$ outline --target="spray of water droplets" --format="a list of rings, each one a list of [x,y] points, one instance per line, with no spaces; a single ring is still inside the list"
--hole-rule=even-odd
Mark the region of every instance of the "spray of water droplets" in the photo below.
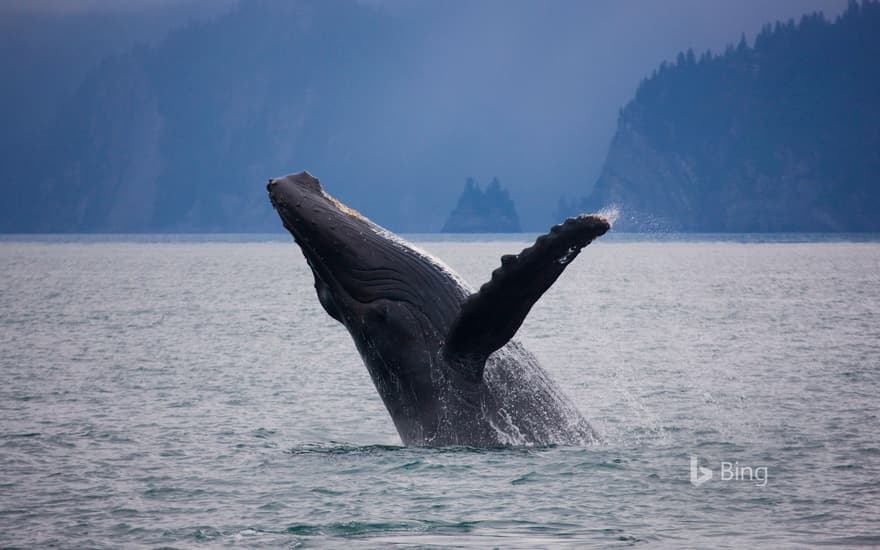
[[[620,210],[618,206],[614,205],[609,205],[600,210],[599,214],[607,219],[610,225],[613,227],[620,214]]]

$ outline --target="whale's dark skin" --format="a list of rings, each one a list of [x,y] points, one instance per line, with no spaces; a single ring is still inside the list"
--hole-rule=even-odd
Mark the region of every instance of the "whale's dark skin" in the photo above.
[[[597,215],[569,218],[517,255],[503,256],[491,279],[474,293],[450,268],[326,194],[317,179],[305,171],[268,181],[269,200],[300,247],[314,275],[318,299],[328,314],[347,328],[405,445],[486,447],[508,445],[582,444],[596,440],[593,430],[528,351],[511,339],[534,304],[584,246],[610,229],[607,220]]]

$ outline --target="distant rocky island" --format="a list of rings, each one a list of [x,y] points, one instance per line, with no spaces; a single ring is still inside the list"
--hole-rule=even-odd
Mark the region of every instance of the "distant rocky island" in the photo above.
[[[880,231],[880,3],[872,2],[853,3],[832,23],[819,14],[804,16],[797,25],[792,21],[765,26],[751,47],[743,40],[720,55],[681,53],[673,65],[664,64],[639,86],[634,99],[621,111],[617,131],[592,194],[574,202],[561,201],[559,210],[565,214],[615,205],[621,210],[615,229],[724,232],[806,231]]]
[[[454,210],[450,214],[442,230],[445,233],[503,233],[520,232],[520,222],[513,202],[507,190],[503,188],[497,178],[494,178],[484,191],[480,187],[472,178],[468,178],[463,191]]]

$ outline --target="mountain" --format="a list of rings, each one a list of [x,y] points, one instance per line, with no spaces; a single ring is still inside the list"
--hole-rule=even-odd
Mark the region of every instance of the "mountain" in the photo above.
[[[690,44],[723,44],[735,29],[756,29],[759,21],[822,6],[825,0],[760,4],[720,8],[702,2],[673,9],[660,2],[634,10],[623,3],[597,4],[567,0],[551,3],[469,2],[394,2],[383,0],[188,0],[184,2],[29,2],[21,0],[0,6],[0,69],[6,77],[0,97],[0,232],[281,231],[265,195],[265,179],[305,169],[319,176],[329,192],[395,231],[432,231],[441,228],[461,189],[454,183],[467,174],[485,175],[489,166],[519,199],[522,228],[541,231],[551,222],[552,197],[583,191],[577,183],[598,174],[619,106],[656,62]],[[12,3],[26,7],[27,14],[9,11]],[[86,9],[101,3],[111,12]]]
[[[509,195],[508,190],[502,188],[498,179],[494,178],[484,192],[472,178],[468,178],[463,191],[454,210],[450,214],[442,230],[445,233],[497,233],[520,232],[520,223],[514,204]]]
[[[0,73],[6,76],[0,91],[0,111],[3,121],[0,131],[0,150],[16,142],[32,139],[44,132],[64,100],[73,93],[86,75],[97,67],[104,58],[126,52],[138,44],[160,43],[169,32],[189,20],[208,19],[230,9],[230,0],[189,0],[165,3],[149,2],[129,2],[115,4],[114,9],[91,11],[85,2],[58,2],[54,10],[43,0],[30,2],[8,1],[0,4]]]
[[[502,67],[495,58],[522,60],[544,67],[536,47],[562,48],[532,32],[525,42],[517,32],[485,50],[481,25],[466,16],[472,9],[481,13],[508,12],[504,7],[426,4],[393,10],[386,3],[357,0],[248,0],[169,30],[126,11],[110,17],[83,14],[46,23],[48,15],[27,19],[0,19],[0,69],[15,77],[0,93],[0,114],[6,124],[0,136],[0,232],[132,232],[281,231],[264,192],[266,179],[305,169],[317,175],[332,195],[396,231],[434,231],[440,228],[459,191],[447,183],[498,164],[526,194],[545,195],[528,183],[541,174],[547,185],[577,181],[581,158],[549,146],[551,136],[574,124],[565,106],[534,106],[535,117],[522,110],[537,88],[519,86],[520,75],[532,72],[516,63]],[[544,226],[542,213],[532,200],[531,218]],[[530,7],[514,18],[532,22]],[[581,149],[576,139],[563,140],[573,152]],[[28,45],[48,31],[36,51]],[[549,162],[560,156],[573,162]],[[555,26],[543,22],[545,34]]]
[[[0,203],[0,231],[93,232],[276,230],[278,225],[265,194],[265,179],[307,168],[334,182],[338,173],[379,172],[377,167],[349,154],[351,144],[380,138],[381,98],[394,77],[408,70],[407,55],[397,51],[403,29],[391,25],[388,17],[353,0],[282,2],[251,0],[214,19],[191,22],[166,36],[159,44],[140,46],[102,61],[67,100],[37,139],[2,143],[0,174],[5,200]],[[334,185],[332,191],[346,196],[346,186]],[[362,183],[351,177],[339,177],[350,186]]]
[[[622,111],[604,166],[592,193],[577,204],[560,203],[560,210],[595,210],[614,204],[622,211],[615,228],[625,230],[736,231],[880,231],[880,12],[880,3],[872,1],[859,4],[854,2],[832,23],[819,14],[804,16],[797,25],[792,21],[765,26],[750,48],[743,37],[737,47],[730,47],[722,55],[681,53],[673,65],[664,64],[639,86],[634,98]]]

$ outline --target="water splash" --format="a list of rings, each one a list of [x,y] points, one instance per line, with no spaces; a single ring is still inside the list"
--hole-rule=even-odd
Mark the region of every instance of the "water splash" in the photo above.
[[[604,216],[612,227],[613,227],[620,215],[620,208],[616,205],[612,204],[605,207],[599,211],[599,215]]]

